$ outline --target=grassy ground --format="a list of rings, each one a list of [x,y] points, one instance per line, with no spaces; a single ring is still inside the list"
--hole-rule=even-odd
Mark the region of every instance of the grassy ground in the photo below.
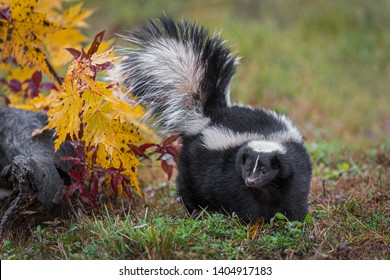
[[[0,259],[228,259],[390,259],[390,78],[390,1],[311,1],[307,0],[293,1],[109,1],[86,1],[86,6],[98,8],[90,21],[93,27],[90,35],[107,28],[108,38],[127,29],[134,29],[150,18],[165,14],[180,18],[194,19],[216,31],[222,30],[222,36],[243,59],[233,82],[232,89],[233,100],[274,109],[290,116],[302,130],[312,158],[314,173],[310,196],[310,213],[305,222],[290,222],[279,216],[267,225],[243,225],[235,218],[205,213],[196,219],[189,219],[182,206],[176,201],[174,183],[165,181],[157,167],[144,167],[141,171],[145,199],[138,201],[134,211],[126,214],[111,214],[106,211],[92,215],[80,210],[73,210],[71,218],[49,221],[33,229],[28,239],[12,237],[1,244]]]

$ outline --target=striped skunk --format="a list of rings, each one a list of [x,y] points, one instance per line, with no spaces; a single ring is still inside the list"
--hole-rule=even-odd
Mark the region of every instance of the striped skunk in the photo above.
[[[235,71],[238,60],[225,45],[218,35],[210,35],[205,27],[186,21],[176,21],[169,18],[162,18],[150,22],[140,30],[122,37],[137,47],[122,49],[125,58],[111,69],[110,78],[132,93],[147,109],[147,116],[152,118],[157,130],[163,135],[177,134],[182,136],[182,148],[178,170],[177,183],[178,193],[189,212],[204,209],[230,214],[234,212],[241,219],[248,222],[258,218],[271,219],[278,211],[291,220],[303,219],[308,209],[307,201],[311,177],[311,165],[309,156],[304,146],[301,133],[287,117],[265,109],[230,105],[230,81]]]

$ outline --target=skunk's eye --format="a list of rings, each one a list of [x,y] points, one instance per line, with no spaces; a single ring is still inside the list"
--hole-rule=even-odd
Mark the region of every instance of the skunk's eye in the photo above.
[[[261,173],[264,174],[268,173],[267,172],[266,168],[262,167],[261,169]]]

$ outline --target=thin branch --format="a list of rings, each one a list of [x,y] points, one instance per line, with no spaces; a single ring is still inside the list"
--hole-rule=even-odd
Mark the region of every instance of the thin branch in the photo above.
[[[50,63],[47,58],[45,60],[46,64],[48,67],[49,71],[53,76],[56,81],[60,86],[62,85],[62,81],[60,77],[58,75],[55,70]]]

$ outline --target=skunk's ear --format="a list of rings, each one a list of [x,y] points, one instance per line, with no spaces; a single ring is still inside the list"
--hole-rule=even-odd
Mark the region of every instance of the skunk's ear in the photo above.
[[[276,153],[271,159],[271,166],[274,170],[275,169],[279,170],[280,177],[283,179],[286,179],[290,174],[291,167],[288,162],[287,158],[282,154]]]
[[[272,156],[271,161],[271,167],[274,169],[280,170],[281,168],[281,163],[279,157],[279,156],[280,155],[276,154]]]
[[[241,164],[243,164],[244,165],[246,161],[248,156],[247,153],[248,152],[243,152],[241,156]]]

